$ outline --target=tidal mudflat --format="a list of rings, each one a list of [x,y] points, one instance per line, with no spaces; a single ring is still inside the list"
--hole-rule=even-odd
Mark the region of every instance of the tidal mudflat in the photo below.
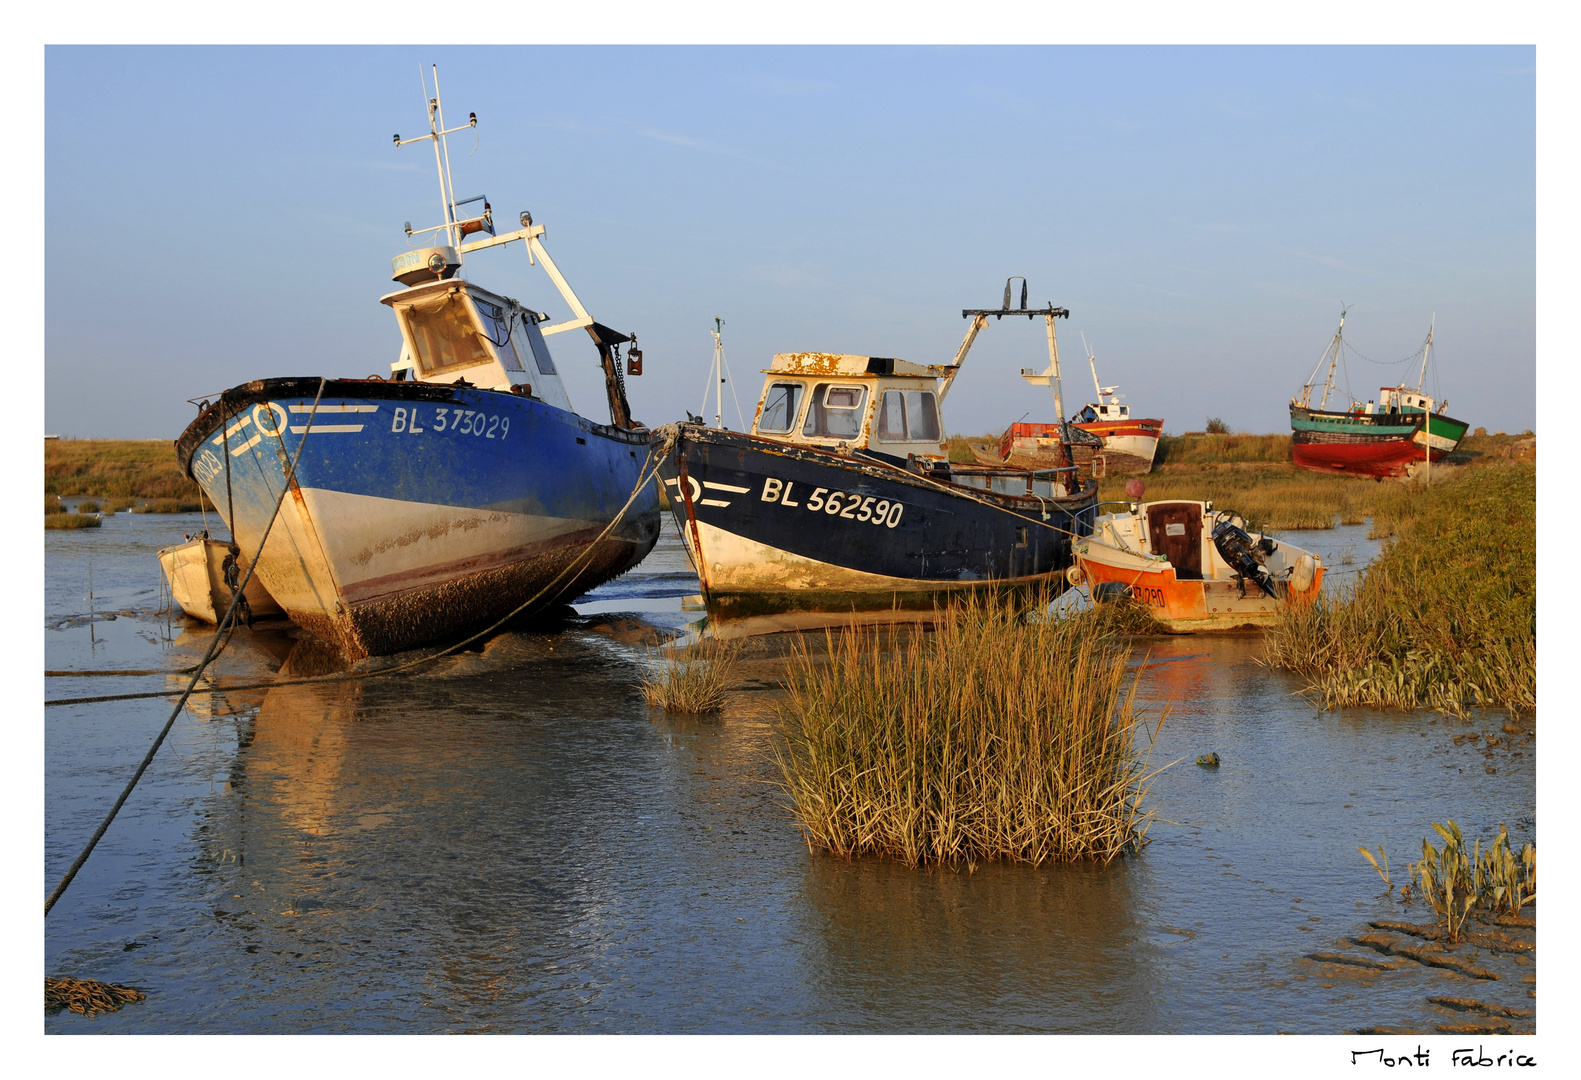
[[[90,1019],[66,1011],[45,1019],[52,1032],[1286,1032],[1532,1030],[1536,963],[1528,927],[1478,927],[1505,936],[1451,950],[1463,965],[1443,967],[1413,934],[1370,924],[1430,921],[1421,904],[1402,908],[1355,849],[1383,844],[1400,866],[1446,818],[1488,838],[1505,822],[1515,843],[1534,839],[1535,730],[1529,718],[1504,737],[1505,712],[1474,710],[1468,717],[1363,708],[1324,712],[1296,694],[1301,680],[1261,665],[1259,635],[1139,639],[1140,709],[1168,713],[1152,757],[1164,770],[1148,798],[1158,815],[1142,853],[1100,864],[980,865],[971,873],[811,854],[793,824],[772,763],[784,645],[769,637],[749,643],[722,713],[697,719],[648,708],[638,688],[661,638],[698,618],[680,605],[698,586],[669,524],[654,556],[553,624],[505,634],[414,677],[197,695],[98,850],[46,921],[46,973],[136,985],[147,999]],[[46,534],[46,659],[49,669],[182,668],[202,654],[209,631],[161,613],[156,549],[202,526],[199,516],[115,515],[97,529]],[[52,887],[115,797],[171,708],[166,698],[46,708],[46,882]],[[217,666],[222,682],[269,675],[298,647],[288,634],[239,632]],[[1378,548],[1363,525],[1288,536],[1340,572],[1362,567]],[[163,688],[176,677],[47,678],[47,699]],[[1217,770],[1192,763],[1208,751],[1221,755]]]

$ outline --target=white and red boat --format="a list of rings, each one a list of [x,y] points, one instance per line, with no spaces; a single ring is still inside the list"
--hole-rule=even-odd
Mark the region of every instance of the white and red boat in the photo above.
[[[1077,465],[1090,469],[1092,476],[1125,475],[1150,472],[1163,426],[1162,419],[1132,419],[1128,405],[1121,404],[1117,386],[1101,386],[1096,373],[1095,358],[1089,348],[1088,358],[1097,398],[1072,416],[1069,424],[1015,423],[1006,432],[999,447],[1001,459],[1051,457],[1060,451],[1062,430],[1067,434]],[[1057,376],[1057,369],[1052,365],[1042,373],[1023,369],[1023,378],[1036,385],[1044,385]]]
[[[1155,619],[1179,633],[1272,625],[1288,605],[1309,603],[1320,591],[1324,569],[1320,557],[1263,533],[1249,532],[1243,519],[1228,511],[1213,512],[1212,502],[1173,500],[1130,504],[1129,510],[1097,516],[1092,535],[1072,542],[1074,564],[1066,573],[1072,585],[1087,584],[1096,603],[1128,599],[1146,606]]]

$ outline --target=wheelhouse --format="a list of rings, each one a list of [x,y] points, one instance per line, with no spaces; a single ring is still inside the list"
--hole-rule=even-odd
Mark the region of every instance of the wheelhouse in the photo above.
[[[819,353],[776,354],[768,370],[751,434],[792,443],[841,449],[863,449],[897,457],[941,460],[946,457],[945,436],[939,409],[940,383],[946,369],[891,358]]]
[[[403,343],[400,359],[392,368],[395,379],[450,383],[462,378],[472,386],[525,394],[569,411],[571,405],[539,326],[542,316],[511,300],[457,277],[420,284],[380,298],[395,312]]]

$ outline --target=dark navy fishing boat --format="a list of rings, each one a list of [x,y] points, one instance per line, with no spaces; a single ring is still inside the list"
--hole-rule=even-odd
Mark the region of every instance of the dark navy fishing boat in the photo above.
[[[820,353],[777,354],[773,359],[750,433],[737,433],[688,422],[659,429],[654,437],[670,446],[658,469],[710,611],[722,615],[926,609],[955,594],[991,589],[1063,588],[1073,540],[1090,535],[1096,502],[1096,481],[1079,481],[1073,464],[1037,469],[950,464],[939,409],[977,333],[992,315],[1044,316],[1048,324],[1052,363],[1058,371],[1052,323],[1069,314],[1061,308],[1013,309],[1004,309],[966,311],[972,327],[951,365],[920,365],[892,358]]]
[[[487,198],[455,200],[444,137],[477,121],[445,131],[435,72],[429,134],[406,142],[432,141],[444,196],[444,223],[427,232],[433,242],[394,259],[394,280],[406,287],[383,297],[399,323],[404,346],[390,378],[277,378],[250,382],[226,391],[203,411],[176,443],[181,463],[220,511],[247,557],[256,549],[289,477],[290,491],[256,566],[256,575],[292,619],[352,657],[389,653],[486,626],[525,604],[535,608],[568,601],[642,561],[659,536],[658,499],[651,485],[631,499],[648,454],[650,431],[630,417],[619,351],[626,344],[628,373],[641,373],[635,339],[591,319],[543,247],[544,228],[523,212],[519,230],[498,235]],[[575,316],[560,323],[458,276],[464,255],[517,242],[544,268]],[[573,411],[545,339],[576,328],[589,333],[603,365],[611,420],[600,424]],[[463,219],[458,210],[476,201],[483,213]]]

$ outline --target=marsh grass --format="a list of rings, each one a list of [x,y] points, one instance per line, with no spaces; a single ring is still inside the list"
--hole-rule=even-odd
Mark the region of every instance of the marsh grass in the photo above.
[[[1130,650],[1090,614],[1046,615],[1047,606],[987,598],[944,609],[931,632],[885,650],[877,630],[854,627],[829,634],[827,665],[804,645],[791,656],[783,741],[776,754],[782,783],[809,846],[844,857],[882,854],[912,865],[975,863],[997,858],[1034,863],[1092,858],[1104,861],[1142,846],[1153,813],[1142,806],[1152,779],[1146,761],[1155,734],[1138,719],[1135,704],[1138,680],[1128,669]]]
[[[1098,631],[1120,635],[1153,635],[1170,633],[1168,626],[1156,619],[1148,606],[1129,599],[1121,599],[1116,601],[1096,602],[1086,616]]]
[[[143,514],[151,513],[156,514],[166,514],[196,512],[203,508],[197,500],[169,499],[147,499],[133,508],[133,512]]]
[[[741,651],[741,642],[706,638],[688,647],[668,646],[659,652],[662,666],[656,677],[642,682],[640,688],[646,703],[673,713],[703,714],[720,711]]]
[[[66,508],[57,496],[50,495],[46,494],[44,500],[44,512],[46,516],[61,514],[67,512]]]
[[[1144,501],[1178,499],[1211,500],[1219,510],[1232,510],[1242,515],[1254,530],[1264,525],[1279,530],[1334,528],[1337,519],[1355,524],[1372,515],[1384,487],[1375,481],[1315,473],[1279,463],[1235,462],[1164,466],[1145,476]],[[1125,501],[1124,485],[1128,477],[1101,479],[1099,493],[1100,500]]]
[[[62,512],[47,514],[44,520],[44,528],[49,529],[74,529],[97,528],[102,526],[101,518],[96,515]]]
[[[45,444],[45,494],[70,495],[90,494],[101,497],[180,499],[195,504],[199,497],[199,486],[182,472],[177,461],[173,443],[169,440],[126,440],[71,439],[50,441]]]
[[[101,508],[99,503],[93,500],[81,500],[75,508],[75,512],[81,514],[89,514],[101,512]]]
[[[1518,914],[1523,906],[1535,902],[1535,845],[1525,844],[1518,855],[1511,850],[1506,830],[1502,825],[1496,838],[1484,852],[1478,839],[1468,852],[1461,829],[1452,820],[1443,825],[1435,823],[1431,826],[1443,842],[1443,848],[1434,847],[1429,838],[1423,840],[1423,858],[1411,865],[1413,879],[1418,883],[1422,896],[1432,908],[1448,942],[1458,941],[1464,923],[1472,911],[1479,908],[1498,914]]]
[[[1397,536],[1353,584],[1302,607],[1286,608],[1268,635],[1266,663],[1307,677],[1306,691],[1328,708],[1356,705],[1432,708],[1459,715],[1474,704],[1523,711],[1535,709],[1536,656],[1535,467],[1503,462],[1467,470],[1442,485],[1392,497],[1390,528]]]
[[[1165,434],[1161,437],[1155,456],[1155,467],[1164,463],[1181,464],[1197,464],[1237,462],[1290,463],[1290,434],[1251,435],[1222,432],[1189,432],[1178,436]]]
[[[976,464],[977,460],[971,448],[974,442],[980,445],[997,444],[997,436],[991,439],[985,436],[972,439],[964,436],[954,435],[947,440],[947,460],[952,463],[971,464]]]

